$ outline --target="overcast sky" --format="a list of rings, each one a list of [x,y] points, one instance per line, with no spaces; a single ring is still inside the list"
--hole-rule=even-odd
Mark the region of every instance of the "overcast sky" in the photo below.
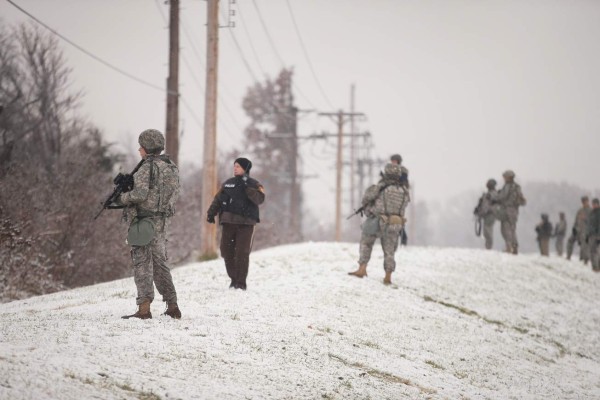
[[[279,55],[274,52],[265,33],[252,0],[237,0],[234,30],[220,29],[219,92],[219,150],[240,146],[241,131],[248,121],[241,109],[242,97],[253,79],[231,38],[234,34],[256,78],[276,75],[283,65],[294,67],[298,107],[326,111],[349,108],[350,84],[356,83],[356,109],[369,117],[359,128],[373,133],[376,156],[388,158],[394,152],[402,153],[420,199],[442,201],[465,190],[482,188],[489,177],[500,179],[504,169],[515,169],[518,180],[566,181],[597,189],[600,140],[600,1],[456,0],[421,1],[383,0],[289,0],[303,41],[325,96],[321,93],[300,45],[286,0],[255,0]],[[148,82],[164,87],[167,74],[168,38],[167,24],[168,6],[161,0],[15,0],[20,6],[94,54]],[[165,130],[165,94],[121,75],[61,41],[73,74],[75,87],[84,89],[83,109],[90,120],[103,129],[110,140],[135,143],[138,133],[149,126]],[[181,0],[181,91],[185,105],[180,106],[183,131],[181,160],[201,163],[204,108],[206,1]],[[334,186],[334,151],[321,142],[302,144],[303,173],[320,176],[310,180],[305,190],[307,198],[328,197]],[[312,114],[300,120],[299,134],[336,130],[332,121]],[[0,1],[2,23],[26,22],[28,18],[5,1]],[[227,13],[228,1],[221,1],[222,12]]]

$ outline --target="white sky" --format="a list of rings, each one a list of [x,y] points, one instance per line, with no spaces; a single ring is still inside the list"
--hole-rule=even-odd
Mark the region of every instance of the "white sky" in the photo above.
[[[395,151],[403,155],[420,199],[442,200],[468,189],[483,187],[489,176],[499,179],[503,169],[515,169],[519,180],[567,181],[590,188],[597,188],[597,155],[600,148],[600,22],[600,1],[504,0],[472,1],[290,0],[301,34],[318,77],[333,107],[326,102],[313,78],[298,39],[285,0],[256,0],[278,51],[287,66],[294,66],[296,83],[304,95],[295,94],[299,107],[330,111],[349,108],[350,84],[356,83],[356,109],[367,114],[368,120],[359,127],[373,133],[377,156],[386,158]],[[167,74],[168,30],[160,11],[168,16],[168,6],[161,0],[15,0],[18,4],[67,37],[107,61],[155,85],[164,86]],[[85,89],[83,110],[112,140],[135,145],[138,132],[148,127],[165,128],[165,94],[114,72],[61,41],[73,73],[74,87]],[[184,133],[180,158],[185,161],[201,162],[204,106],[206,1],[182,0],[181,61],[181,90],[184,101],[194,110],[195,118],[182,103],[181,116]],[[239,145],[242,127],[248,122],[241,108],[242,97],[253,80],[242,61],[227,29],[221,29],[219,72],[219,149],[226,150]],[[268,43],[252,0],[237,0],[234,33],[256,77],[262,78],[261,66],[269,76],[276,75],[282,66]],[[333,163],[334,153],[318,143],[301,145],[306,175],[319,172],[320,178],[309,180],[305,190],[307,197],[324,199],[334,186]],[[299,134],[336,130],[332,121],[311,114],[300,121]],[[5,1],[0,2],[1,23],[15,23],[29,19]],[[227,13],[227,1],[221,0],[222,11]],[[254,56],[251,43],[260,59]],[[329,192],[317,191],[326,186]]]

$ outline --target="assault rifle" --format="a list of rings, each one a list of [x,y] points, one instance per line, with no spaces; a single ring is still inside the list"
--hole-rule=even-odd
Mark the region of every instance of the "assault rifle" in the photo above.
[[[134,183],[133,175],[137,172],[142,165],[145,160],[143,158],[130,174],[126,174],[118,173],[116,177],[112,180],[115,186],[112,193],[108,197],[102,204],[102,208],[94,218],[94,220],[98,218],[105,209],[120,209],[125,207],[112,205],[122,193],[130,192],[133,189]]]

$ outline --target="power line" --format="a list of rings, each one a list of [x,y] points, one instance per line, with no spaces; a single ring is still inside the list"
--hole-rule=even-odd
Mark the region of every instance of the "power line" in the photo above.
[[[277,58],[278,58],[282,66],[282,68],[286,68],[286,64],[278,51],[266,25],[257,3],[256,4],[256,0],[253,0],[253,4],[263,29],[266,35],[270,45]],[[317,108],[314,104],[293,81],[292,83],[293,87],[307,102],[312,108]]]
[[[325,92],[318,78],[311,61],[307,50],[303,40],[297,23],[289,0],[286,0],[286,2],[290,15],[304,55],[306,59],[310,69],[313,77],[323,97],[331,108],[333,109],[334,107]]]
[[[113,70],[133,80],[159,91],[173,95],[179,95],[183,103],[194,118],[201,126],[202,124],[200,118],[195,114],[189,105],[181,95],[177,92],[173,92],[154,84],[139,78],[112,64],[82,47],[58,32],[22,8],[11,0],[6,0],[10,4],[55,35],[90,57]]]
[[[265,77],[267,77],[268,76],[260,61],[260,58],[254,46],[252,41],[251,36],[247,28],[247,26],[243,17],[243,13],[241,12],[241,8],[238,3],[238,7],[237,10],[240,17],[242,23],[242,27],[243,27],[249,42],[250,46],[259,68]]]
[[[51,32],[52,33],[71,45],[90,57],[119,73],[145,85],[160,91],[164,92],[167,91],[163,88],[147,81],[141,79],[106,61],[87,50],[61,34],[47,25],[43,22],[22,8],[11,0],[5,0],[8,2],[20,11]]]

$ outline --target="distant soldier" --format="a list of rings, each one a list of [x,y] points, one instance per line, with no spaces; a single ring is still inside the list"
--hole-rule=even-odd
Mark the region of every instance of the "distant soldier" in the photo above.
[[[483,233],[485,240],[485,249],[492,249],[493,245],[493,229],[496,219],[495,206],[492,199],[497,195],[496,187],[497,183],[495,179],[489,179],[486,184],[487,189],[488,191],[481,196],[477,206],[475,209],[474,213],[479,220],[483,220]]]
[[[549,242],[552,235],[552,230],[553,228],[548,215],[549,214],[541,214],[542,221],[534,228],[537,234],[537,239],[539,246],[540,252],[542,256],[549,256]]]
[[[140,154],[145,161],[133,176],[134,183],[132,191],[121,194],[117,200],[118,204],[126,206],[124,213],[131,222],[127,241],[131,246],[131,254],[134,271],[134,279],[137,289],[136,303],[139,307],[135,314],[123,316],[124,319],[132,318],[147,319],[151,318],[150,305],[154,298],[154,284],[167,304],[167,308],[164,314],[176,319],[182,318],[177,302],[177,296],[170,270],[167,264],[167,233],[169,221],[174,214],[174,205],[179,195],[179,174],[177,166],[165,155],[161,155],[165,144],[164,136],[158,130],[148,129],[139,134]],[[137,243],[136,232],[143,232],[150,240],[148,244]]]
[[[493,196],[493,201],[500,205],[499,214],[499,218],[501,222],[501,232],[506,244],[506,252],[514,254],[518,254],[518,241],[516,231],[516,226],[518,219],[519,207],[525,205],[526,201],[519,184],[514,181],[515,177],[515,173],[511,170],[507,170],[503,174],[505,184],[502,189]]]
[[[362,201],[365,212],[366,218],[361,227],[362,231],[360,245],[359,267],[357,271],[352,272],[348,274],[361,278],[367,275],[366,268],[371,256],[373,246],[377,238],[380,238],[384,254],[384,263],[385,277],[383,283],[387,285],[391,284],[391,275],[394,271],[396,263],[394,258],[398,245],[398,240],[405,223],[404,215],[405,209],[409,201],[408,190],[405,186],[399,184],[399,178],[401,174],[401,169],[397,164],[386,164],[382,180],[378,184],[370,186],[365,192]]]
[[[207,223],[215,223],[215,217],[219,216],[219,222],[222,228],[220,248],[221,254],[224,259],[227,273],[231,280],[229,288],[246,290],[249,267],[249,257],[251,252],[255,225],[260,222],[259,213],[259,206],[265,202],[265,191],[263,186],[256,180],[249,176],[253,164],[248,158],[237,158],[233,164],[233,176],[224,182],[216,195],[207,212]]]
[[[587,264],[589,257],[589,249],[586,241],[588,220],[591,211],[588,196],[583,196],[581,199],[582,207],[577,212],[572,230],[572,234],[568,240],[567,245],[567,260],[570,260],[573,252],[576,241],[580,247],[580,260]]]
[[[588,242],[590,249],[590,257],[593,271],[600,272],[600,202],[598,198],[592,199],[592,210],[589,217],[588,224]]]
[[[555,225],[554,236],[556,241],[555,244],[556,250],[559,257],[562,257],[563,252],[564,248],[564,241],[566,236],[567,228],[567,223],[565,217],[565,213],[560,211],[559,216],[559,222]]]

